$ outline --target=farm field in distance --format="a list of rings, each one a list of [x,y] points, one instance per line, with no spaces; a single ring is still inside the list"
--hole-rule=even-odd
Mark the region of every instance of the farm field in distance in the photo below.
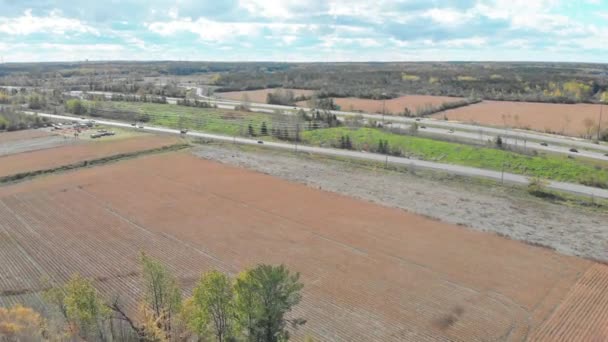
[[[284,263],[291,269],[301,272],[304,285],[303,302],[297,306],[295,314],[309,321],[295,333],[296,341],[308,335],[320,341],[339,340],[350,341],[523,340],[528,336],[540,341],[555,341],[566,335],[582,341],[602,338],[608,320],[601,314],[608,295],[603,289],[608,277],[607,266],[499,237],[432,220],[424,217],[280,180],[270,176],[197,158],[186,152],[174,152],[132,159],[111,164],[0,187],[0,245],[0,264],[11,266],[0,269],[0,306],[18,302],[39,307],[43,276],[62,283],[75,272],[91,278],[104,295],[112,296],[111,289],[116,289],[132,300],[129,307],[134,309],[139,293],[137,257],[142,250],[164,262],[176,274],[183,289],[188,293],[202,271],[216,269],[230,273],[257,263]],[[561,311],[581,302],[586,303],[579,315],[564,316]]]
[[[561,134],[578,137],[587,134],[589,130],[597,134],[597,125],[599,121],[600,105],[594,104],[561,104],[499,101],[483,101],[483,102],[445,111],[431,116],[440,119],[446,117],[450,120],[477,123],[483,125],[529,129],[544,132]],[[608,115],[603,115],[602,122],[602,130],[608,127]],[[585,120],[590,120],[590,126],[585,125]],[[603,110],[608,110],[608,107]]]
[[[244,91],[220,92],[215,93],[215,95],[221,98],[237,101],[243,101],[245,98],[252,102],[261,103],[266,103],[268,94],[281,90],[285,91],[288,90],[293,92],[295,97],[302,96],[312,96],[314,92],[313,90],[300,89],[280,88],[267,88],[269,89],[264,89]]]
[[[371,113],[382,113],[384,107],[386,114],[396,114],[403,113],[406,107],[413,113],[420,109],[427,107],[431,107],[438,106],[445,103],[462,101],[466,99],[459,97],[436,96],[424,95],[405,95],[393,99],[381,100],[367,99],[348,97],[350,98],[333,98],[334,102],[339,106],[341,111],[361,111]],[[297,103],[300,106],[307,106],[307,101],[301,101]]]

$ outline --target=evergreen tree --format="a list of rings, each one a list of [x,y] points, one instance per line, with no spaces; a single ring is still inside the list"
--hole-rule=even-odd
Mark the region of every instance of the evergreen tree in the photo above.
[[[345,140],[345,145],[346,149],[352,149],[352,144],[349,136],[347,134]]]
[[[263,136],[267,136],[268,134],[268,132],[267,127],[265,122],[262,122],[260,130],[260,134]]]

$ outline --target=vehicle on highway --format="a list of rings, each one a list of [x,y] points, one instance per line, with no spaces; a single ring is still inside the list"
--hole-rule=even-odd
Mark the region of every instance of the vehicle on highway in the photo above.
[[[570,148],[569,151],[574,153],[578,153],[578,150],[575,148]]]
[[[263,144],[264,142],[260,140],[258,140],[257,143],[259,144]]]
[[[541,142],[540,145],[543,146],[547,146],[549,145],[545,142]]]
[[[421,121],[421,119],[420,118],[416,118],[415,121]]]
[[[145,127],[143,125],[139,125],[138,128],[142,129]]]
[[[136,123],[131,123],[131,126],[136,126]]]
[[[181,130],[180,131],[181,134],[185,134],[189,131],[187,129],[183,129]]]
[[[419,127],[422,129],[426,129],[426,126],[422,125]]]
[[[454,131],[455,130],[451,129],[447,132],[450,133],[454,133]]]

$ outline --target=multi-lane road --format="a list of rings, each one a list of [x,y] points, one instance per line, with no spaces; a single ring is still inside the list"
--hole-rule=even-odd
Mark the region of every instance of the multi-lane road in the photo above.
[[[186,134],[189,136],[235,143],[255,145],[266,147],[333,156],[346,157],[373,161],[405,166],[412,168],[435,170],[465,176],[486,178],[508,183],[523,185],[529,184],[529,179],[525,176],[514,174],[469,167],[425,161],[363,152],[317,147],[276,142],[262,142],[252,139],[190,131]],[[569,183],[549,181],[546,187],[550,189],[599,198],[608,198],[608,190]],[[26,114],[35,115],[35,114],[53,119],[84,122],[90,120],[75,117],[25,111]],[[142,130],[153,132],[173,134],[180,134],[180,130],[156,126],[143,126]],[[131,123],[109,120],[95,120],[99,124],[127,128],[132,128]]]
[[[498,135],[503,139],[503,143],[510,145],[520,144],[523,146],[524,142],[528,145],[527,148],[560,153],[571,153],[569,148],[577,148],[589,150],[588,157],[607,160],[608,144],[596,144],[588,140],[576,138],[516,129],[489,127],[428,118],[415,118],[387,115],[341,111],[329,111],[339,117],[353,116],[385,123],[402,124],[411,125],[415,123],[419,126],[426,126],[429,132],[449,136],[458,136],[457,132],[463,137],[470,139],[485,141],[495,139]],[[293,112],[296,107],[256,103],[248,103],[250,109],[254,111],[262,109],[266,111],[280,111]],[[216,98],[202,97],[221,108],[232,108],[242,102]],[[560,145],[562,148],[542,148],[547,146],[540,145],[541,141],[549,145]],[[297,107],[298,109],[310,110],[309,108]],[[532,143],[537,143],[537,147]]]
[[[495,139],[500,136],[504,146],[532,151],[555,153],[590,158],[604,161],[608,161],[608,144],[596,144],[588,140],[569,137],[515,129],[489,127],[428,118],[413,118],[389,115],[341,111],[329,111],[339,118],[352,117],[357,117],[378,122],[383,122],[386,127],[393,127],[407,129],[414,124],[418,125],[420,134],[450,139],[463,139],[475,141],[484,144]],[[251,111],[269,113],[278,112],[285,115],[294,115],[299,108],[308,111],[310,108],[248,102],[248,106]],[[222,109],[232,109],[244,103],[238,101],[204,96],[200,88],[191,87],[195,90],[198,97],[213,104]],[[91,91],[87,93],[110,97],[115,94],[120,95],[119,93]],[[176,104],[179,98],[167,97],[167,103]],[[71,96],[83,96],[82,92],[70,92]]]

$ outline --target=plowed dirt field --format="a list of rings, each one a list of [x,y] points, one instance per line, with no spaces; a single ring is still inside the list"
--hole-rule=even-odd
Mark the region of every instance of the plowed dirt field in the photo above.
[[[384,109],[386,114],[395,114],[402,113],[406,107],[413,113],[415,113],[419,110],[431,106],[438,106],[444,103],[461,101],[464,98],[439,96],[415,95],[407,95],[384,101],[378,100],[351,98],[335,98],[334,102],[340,106],[341,110],[350,111],[362,111],[372,113],[381,113]]]
[[[288,90],[293,92],[295,96],[310,96],[315,92],[311,90],[297,89],[289,89],[277,88],[275,89],[264,89],[245,91],[223,92],[218,92],[214,94],[221,98],[233,100],[238,101],[244,101],[246,100],[257,103],[267,103],[267,95],[281,90]]]
[[[75,272],[94,278],[98,287],[108,296],[118,291],[136,299],[139,293],[137,257],[142,250],[168,264],[187,293],[203,271],[218,269],[231,274],[258,263],[285,263],[293,270],[301,272],[305,285],[302,302],[294,313],[309,321],[296,334],[296,340],[307,334],[321,341],[519,341],[532,336],[546,337],[547,324],[567,325],[578,318],[558,314],[583,300],[587,313],[596,318],[585,327],[607,326],[606,305],[598,306],[597,295],[581,284],[594,277],[592,262],[456,226],[438,222],[420,216],[288,182],[266,175],[199,159],[185,152],[143,157],[62,175],[51,176],[0,188],[0,274],[0,306],[20,301],[37,304],[44,276],[61,283]]]
[[[141,137],[106,141],[101,140],[82,144],[70,145],[4,156],[0,156],[0,177],[26,172],[48,169],[81,161],[101,158],[122,153],[127,153],[142,150],[152,149],[177,143],[178,139],[174,137],[154,136]]]
[[[530,129],[543,132],[563,134],[573,136],[583,136],[590,132],[596,132],[600,114],[600,105],[592,104],[560,104],[517,102],[482,101],[484,102],[435,114],[434,118],[443,119],[445,115],[448,119],[494,126]],[[602,130],[608,127],[608,107],[605,107],[601,126]]]

